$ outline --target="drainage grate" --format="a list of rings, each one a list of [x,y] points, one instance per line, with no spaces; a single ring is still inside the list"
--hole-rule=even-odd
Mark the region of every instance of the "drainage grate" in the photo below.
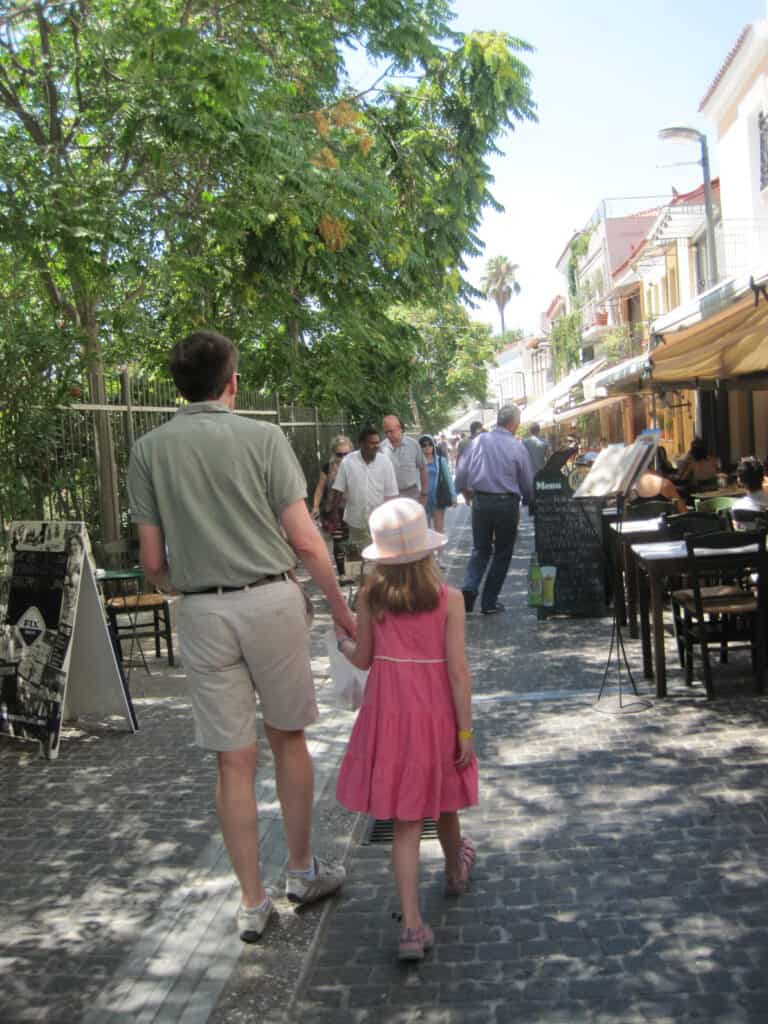
[[[371,818],[364,837],[361,842],[362,845],[391,843],[393,838],[394,824],[393,819],[377,819]],[[423,820],[422,839],[438,839],[436,823],[431,817]]]

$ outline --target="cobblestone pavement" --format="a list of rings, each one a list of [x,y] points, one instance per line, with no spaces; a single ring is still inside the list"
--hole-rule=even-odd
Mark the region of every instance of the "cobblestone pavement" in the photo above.
[[[541,622],[523,605],[531,526],[525,526],[503,597],[510,610],[501,617],[470,616],[467,632],[475,679],[475,727],[481,770],[481,806],[463,814],[465,829],[479,844],[479,856],[471,894],[449,902],[441,893],[441,857],[436,840],[424,842],[424,914],[435,930],[436,948],[421,964],[402,968],[395,960],[397,902],[389,866],[390,845],[354,844],[349,863],[350,881],[328,917],[300,995],[288,1018],[308,1024],[414,1024],[504,1024],[555,1024],[707,1021],[764,1023],[768,1018],[768,817],[767,812],[768,702],[749,693],[749,683],[733,679],[730,692],[743,694],[707,704],[699,687],[687,692],[674,669],[670,674],[670,698],[636,714],[599,714],[592,708],[608,654],[609,622],[552,618]],[[468,548],[467,521],[462,517],[457,547]],[[448,570],[452,581],[460,585],[463,556]],[[638,643],[628,646],[633,667],[639,665]]]
[[[239,1021],[377,1024],[528,1021],[549,1024],[768,1020],[768,816],[766,812],[768,699],[753,697],[735,664],[723,698],[707,704],[700,686],[688,691],[672,667],[667,699],[636,715],[597,714],[592,705],[603,675],[610,634],[609,620],[538,619],[524,604],[531,527],[524,524],[504,594],[506,615],[469,618],[468,639],[475,684],[475,724],[481,767],[481,804],[464,818],[481,851],[471,894],[450,903],[441,896],[439,850],[433,841],[424,842],[424,908],[436,931],[437,948],[423,964],[404,970],[395,963],[394,891],[388,866],[389,846],[364,843],[367,823],[335,806],[332,787],[353,716],[332,707],[322,638],[329,621],[320,608],[313,631],[313,664],[323,719],[310,735],[317,770],[316,843],[319,851],[347,861],[350,879],[341,898],[298,916],[281,900],[279,921],[258,946],[242,947],[232,925],[237,896],[213,812],[214,760],[192,744],[183,668],[131,676],[141,731],[132,737],[120,721],[65,730],[58,761],[39,761],[32,747],[0,737],[4,825],[1,834],[0,1020],[5,1024],[106,1024],[134,1022],[235,1024]],[[262,816],[262,862],[268,883],[279,886],[285,852],[268,758],[256,784]],[[453,515],[446,576],[459,586],[469,544],[467,509]],[[639,646],[627,646],[633,668],[639,667]]]

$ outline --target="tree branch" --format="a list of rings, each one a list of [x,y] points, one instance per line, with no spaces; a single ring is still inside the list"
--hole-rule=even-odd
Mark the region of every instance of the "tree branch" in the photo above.
[[[32,138],[40,146],[45,148],[48,144],[48,140],[40,124],[34,116],[25,109],[18,97],[4,69],[0,66],[0,73],[5,82],[0,81],[0,100],[5,107],[17,115]]]
[[[49,136],[51,143],[57,144],[61,143],[61,127],[58,108],[58,93],[51,72],[51,60],[49,26],[44,13],[44,6],[41,2],[37,7],[37,20],[40,39],[43,68],[43,82],[48,112],[48,122]]]

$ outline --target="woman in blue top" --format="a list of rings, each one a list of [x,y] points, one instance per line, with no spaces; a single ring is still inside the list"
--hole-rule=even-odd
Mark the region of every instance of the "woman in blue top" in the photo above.
[[[435,446],[434,438],[430,435],[424,434],[418,439],[427,463],[428,473],[428,494],[425,509],[430,526],[439,533],[444,533],[444,523],[445,509],[456,504],[456,495],[448,459],[439,453]],[[439,488],[438,483],[441,478],[443,482]]]

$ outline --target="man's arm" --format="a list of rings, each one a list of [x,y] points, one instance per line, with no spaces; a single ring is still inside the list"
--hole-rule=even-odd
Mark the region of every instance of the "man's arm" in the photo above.
[[[348,634],[354,637],[356,632],[355,620],[338,585],[335,574],[325,543],[310,517],[305,501],[301,499],[283,508],[280,514],[280,520],[289,543],[313,579],[318,585],[329,603],[334,621]]]
[[[422,505],[426,505],[429,487],[428,470],[426,464],[420,468],[420,501]],[[434,458],[439,458],[435,452]]]
[[[173,588],[170,579],[167,561],[164,535],[161,527],[147,524],[138,524],[138,528],[140,551],[140,561],[147,580],[163,593],[173,593]]]

